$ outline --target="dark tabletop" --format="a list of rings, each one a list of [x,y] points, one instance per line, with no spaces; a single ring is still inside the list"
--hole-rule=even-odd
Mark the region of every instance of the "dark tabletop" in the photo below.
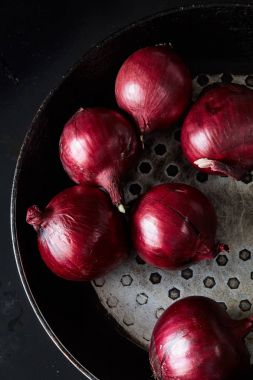
[[[125,25],[156,12],[178,5],[190,5],[193,1],[165,0],[143,0],[73,1],[50,2],[46,0],[1,0],[0,5],[0,172],[1,247],[0,260],[0,380],[27,379],[25,380],[85,379],[63,356],[48,337],[35,316],[23,290],[16,268],[11,242],[9,222],[9,208],[12,180],[16,161],[22,140],[40,103],[50,90],[56,85],[67,70],[89,47]],[[232,0],[222,1],[231,4]],[[209,4],[219,2],[210,0]]]

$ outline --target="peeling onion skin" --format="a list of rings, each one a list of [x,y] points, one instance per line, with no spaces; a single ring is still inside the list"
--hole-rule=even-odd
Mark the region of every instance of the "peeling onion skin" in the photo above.
[[[169,127],[179,119],[182,115],[191,99],[192,89],[192,81],[190,72],[180,57],[172,48],[167,45],[157,46],[143,48],[135,52],[124,62],[119,71],[116,79],[115,88],[116,99],[119,106],[134,118],[142,134]]]
[[[223,176],[229,176],[238,180],[242,179],[246,175],[253,169],[253,91],[242,85],[234,84],[219,84],[210,89],[206,89],[195,104],[191,108],[183,124],[181,138],[183,152],[188,161],[200,171]]]
[[[117,206],[121,205],[123,201],[123,197],[120,187],[120,182],[123,177],[135,162],[140,147],[140,143],[134,128],[126,118],[117,112],[106,108],[93,108],[81,109],[75,113],[71,119],[66,123],[60,139],[60,157],[65,170],[73,181],[79,184],[83,184],[87,183],[99,185],[108,191],[113,203]]]
[[[156,267],[165,269],[174,270],[184,267],[199,261],[214,258],[217,254],[218,250],[228,249],[228,247],[221,244],[217,246],[215,242],[215,237],[217,225],[216,213],[210,201],[197,189],[184,184],[174,183],[155,186],[140,198],[134,211],[132,217],[131,230],[132,242],[140,257],[146,262]]]
[[[37,206],[30,207],[27,211],[27,222],[33,226],[37,232],[38,236],[38,246],[42,259],[51,271],[64,279],[76,281],[91,281],[98,277],[103,275],[117,266],[127,257],[127,242],[123,217],[112,205],[109,196],[103,191],[97,188],[88,186],[74,186],[63,191],[54,197],[42,212]]]
[[[245,345],[244,338],[253,329],[253,316],[240,320],[233,320],[218,303],[206,297],[198,296],[192,296],[180,300],[171,305],[162,315],[157,322],[153,331],[149,352],[150,362],[156,380],[240,380],[251,379],[248,376],[250,372],[250,355]]]

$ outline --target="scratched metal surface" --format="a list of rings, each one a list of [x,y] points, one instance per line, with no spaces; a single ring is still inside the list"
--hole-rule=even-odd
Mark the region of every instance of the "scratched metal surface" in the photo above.
[[[253,313],[253,208],[253,184],[251,175],[243,182],[237,182],[229,178],[223,178],[199,173],[186,162],[181,153],[180,142],[180,130],[178,125],[165,133],[155,134],[147,139],[146,147],[136,170],[132,173],[131,178],[125,188],[125,195],[127,202],[131,202],[153,185],[166,182],[180,182],[189,184],[198,188],[210,198],[217,212],[218,222],[217,240],[227,243],[231,252],[219,254],[215,260],[198,264],[186,269],[173,272],[161,270],[150,266],[142,262],[133,251],[130,258],[120,267],[105,277],[95,281],[93,285],[103,306],[123,329],[128,337],[144,348],[148,348],[152,330],[158,318],[168,306],[178,299],[192,295],[202,295],[207,296],[221,303],[230,315],[236,319],[240,319]],[[193,80],[194,93],[193,100],[197,97],[200,92],[206,85],[216,82],[234,82],[253,86],[253,76],[222,74],[212,76],[201,74]],[[247,336],[247,344],[253,358],[253,332]]]

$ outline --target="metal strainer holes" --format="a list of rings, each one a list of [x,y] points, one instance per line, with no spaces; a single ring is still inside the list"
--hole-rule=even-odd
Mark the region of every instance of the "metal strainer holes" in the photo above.
[[[166,171],[168,176],[173,177],[175,177],[178,173],[179,171],[177,166],[173,164],[171,164],[167,167]]]
[[[217,264],[220,266],[226,266],[227,262],[228,264],[228,259],[226,255],[219,255],[216,260]]]
[[[222,82],[228,84],[226,83],[231,83],[233,80],[233,76],[229,73],[223,73],[221,77],[221,80]]]
[[[161,307],[157,309],[156,312],[156,317],[157,319],[161,317],[161,316],[165,310],[163,307]]]
[[[114,296],[110,296],[109,298],[108,296],[107,302],[107,306],[108,304],[109,308],[114,308],[116,307],[118,303],[118,299]]]
[[[239,252],[239,256],[241,260],[246,261],[250,259],[251,257],[251,252],[249,250],[245,249],[244,249]]]
[[[165,145],[163,144],[157,144],[154,149],[156,155],[157,155],[161,156],[165,154],[167,150]]]
[[[203,74],[200,74],[197,79],[197,83],[201,86],[205,86],[209,83],[209,79],[207,75]]]
[[[132,275],[127,274],[129,275],[123,275],[121,279],[121,284],[124,286],[130,286],[132,284],[133,280],[134,279],[130,276]]]
[[[149,279],[151,283],[155,285],[160,283],[161,281],[162,276],[159,273],[155,272],[157,273],[151,273],[150,277]]]
[[[152,169],[152,168],[149,162],[143,162],[139,165],[139,169],[141,173],[146,174],[150,173]]]
[[[173,288],[169,290],[168,294],[169,298],[173,299],[171,300],[175,300],[179,298],[180,298],[180,290],[174,287]]]
[[[123,318],[123,323],[127,326],[129,327],[130,326],[134,325],[135,320],[134,316],[130,313],[126,314],[125,314]]]
[[[203,282],[205,287],[211,289],[216,285],[215,279],[212,277],[209,276],[205,278]]]
[[[138,183],[134,183],[129,186],[129,190],[132,195],[138,195],[140,194],[142,189],[140,185]]]
[[[227,281],[229,282],[227,283],[230,288],[233,289],[238,289],[240,284],[240,281],[236,278],[231,278]]]
[[[181,276],[186,280],[187,280],[193,277],[193,270],[191,268],[187,268],[181,271]]]
[[[203,172],[199,172],[196,174],[196,178],[198,182],[203,183],[207,181],[208,181],[208,174]]]
[[[242,311],[247,312],[245,311],[250,311],[252,305],[250,301],[246,299],[247,300],[242,300],[239,305],[239,307]]]
[[[148,301],[148,297],[145,293],[142,293],[138,294],[136,298],[136,301],[139,305],[143,305],[147,303]]]

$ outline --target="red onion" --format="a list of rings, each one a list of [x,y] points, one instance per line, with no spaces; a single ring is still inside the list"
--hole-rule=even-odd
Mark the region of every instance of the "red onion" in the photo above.
[[[132,238],[134,246],[142,259],[153,266],[166,269],[176,269],[206,259],[210,259],[216,256],[217,252],[224,249],[228,249],[227,246],[221,245],[216,246],[215,241],[215,236],[217,224],[215,211],[209,200],[199,190],[187,185],[175,183],[171,184],[164,184],[154,187],[141,198],[133,214],[132,221]]]
[[[168,128],[181,116],[190,100],[191,96],[192,86],[191,76],[189,71],[180,57],[167,45],[157,46],[142,48],[131,55],[123,64],[120,69],[116,79],[115,92],[118,105],[132,116],[137,123],[142,134],[162,128]]]
[[[235,380],[244,379],[250,369],[250,357],[245,345],[243,338],[252,330],[253,324],[253,316],[240,320],[232,320],[221,306],[217,303],[209,298],[198,296],[191,296],[178,301],[172,305],[165,311],[156,324],[153,333],[150,348],[150,361],[156,380]]]
[[[85,183],[97,184],[107,190],[111,197],[113,203],[118,206],[120,211],[124,212],[124,208],[122,204],[122,195],[119,187],[119,183],[121,178],[134,162],[138,149],[138,140],[134,129],[128,121],[121,115],[115,111],[103,108],[88,108],[81,109],[66,123],[60,141],[60,157],[64,168],[74,182],[82,184]]]
[[[38,247],[42,258],[48,267],[53,272],[57,275],[68,280],[74,280],[78,281],[91,280],[104,274],[115,267],[126,257],[127,253],[126,237],[124,229],[124,225],[120,215],[113,207],[107,194],[99,189],[94,187],[82,186],[74,186],[63,191],[54,197],[42,212],[37,206],[30,207],[27,211],[27,222],[33,226],[38,234]]]
[[[218,85],[204,92],[203,94],[191,109],[184,122],[182,130],[182,145],[183,151],[188,161],[200,170],[213,174],[230,176],[236,179],[242,179],[247,173],[253,169],[253,91],[242,85],[232,84]]]

